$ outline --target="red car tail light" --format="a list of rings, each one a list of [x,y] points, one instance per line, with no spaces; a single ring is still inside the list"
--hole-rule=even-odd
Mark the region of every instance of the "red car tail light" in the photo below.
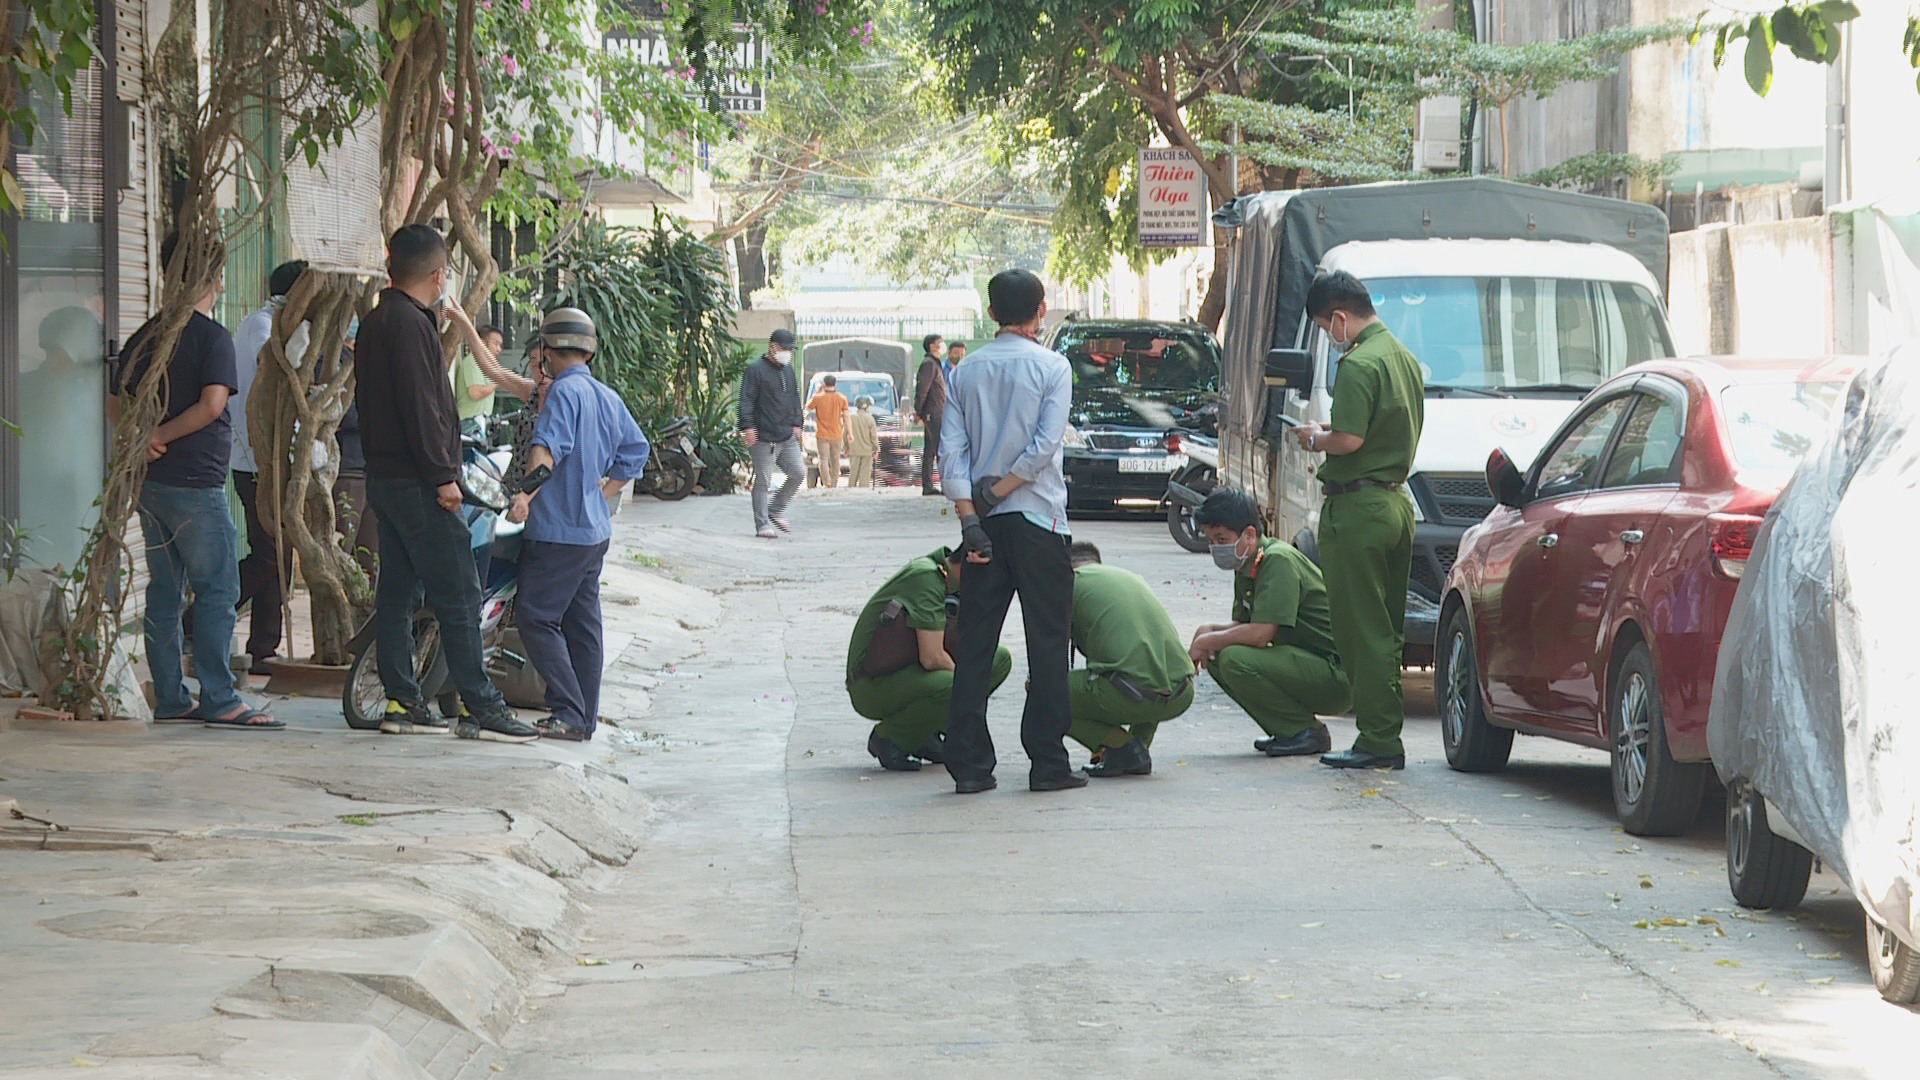
[[[1710,542],[1715,570],[1724,577],[1735,580],[1741,578],[1746,564],[1751,555],[1764,519],[1753,514],[1714,514],[1709,517]]]
[[[1176,434],[1170,434],[1166,439],[1166,449],[1169,454],[1177,454],[1182,452],[1183,443],[1181,435]]]

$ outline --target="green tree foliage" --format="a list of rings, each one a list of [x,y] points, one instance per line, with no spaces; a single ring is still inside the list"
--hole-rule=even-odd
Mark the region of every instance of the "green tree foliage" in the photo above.
[[[1765,97],[1770,91],[1774,74],[1774,52],[1777,45],[1786,45],[1794,57],[1829,65],[1840,56],[1842,26],[1860,16],[1860,9],[1846,0],[1822,0],[1812,3],[1787,3],[1770,13],[1758,13],[1712,23],[1705,12],[1697,20],[1690,40],[1695,43],[1710,33],[1714,39],[1713,61],[1716,69],[1724,65],[1729,49],[1745,39],[1743,67],[1747,82],[1756,94]],[[1920,68],[1920,44],[1916,43],[1915,21],[1910,19],[1905,45],[1913,65]]]
[[[64,110],[71,113],[73,80],[94,62],[96,9],[94,0],[0,0],[0,214],[22,212],[25,197],[16,177],[7,166],[7,150],[16,136],[29,146],[38,132],[38,120],[27,99],[50,88],[58,95]]]
[[[547,266],[561,286],[543,298],[541,307],[577,306],[594,318],[602,348],[595,361],[595,375],[621,395],[644,424],[660,419],[667,409],[683,410],[691,390],[713,381],[728,382],[735,373],[729,370],[736,343],[729,330],[733,305],[725,267],[718,252],[696,239],[676,220],[657,214],[652,228],[643,230],[610,228],[596,219],[585,223],[567,239]]]
[[[1071,281],[1105,272],[1116,253],[1141,261],[1132,203],[1135,152],[1158,138],[1195,154],[1216,205],[1233,197],[1240,187],[1227,155],[1208,151],[1201,141],[1224,134],[1208,100],[1217,91],[1247,96],[1255,75],[1242,62],[1255,34],[1303,3],[1288,0],[927,0],[929,50],[940,59],[946,96],[958,111],[993,111],[1019,150],[1033,151],[1050,174],[1061,203],[1054,216],[1052,270]],[[1220,245],[1215,273],[1199,316],[1214,325],[1224,306],[1224,245]]]
[[[1352,62],[1354,75],[1335,74],[1329,77],[1360,92],[1407,101],[1438,94],[1475,97],[1498,112],[1502,172],[1511,176],[1511,158],[1507,118],[1508,106],[1524,97],[1545,98],[1564,85],[1601,79],[1616,73],[1618,56],[1649,43],[1682,37],[1688,29],[1678,24],[1614,28],[1570,40],[1511,44],[1483,43],[1451,30],[1424,28],[1413,13],[1405,11],[1356,11],[1335,19],[1324,36],[1294,31],[1263,35],[1262,41],[1273,50],[1323,56],[1340,65]]]

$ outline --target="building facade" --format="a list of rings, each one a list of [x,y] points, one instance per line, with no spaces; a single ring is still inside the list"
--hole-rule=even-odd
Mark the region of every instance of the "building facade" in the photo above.
[[[151,139],[142,104],[150,39],[147,0],[99,0],[99,58],[74,84],[70,114],[49,86],[35,86],[28,99],[41,127],[31,146],[16,141],[4,150],[26,197],[21,213],[0,215],[0,415],[12,425],[0,431],[0,520],[6,524],[7,555],[13,562],[71,565],[82,548],[105,467],[108,435],[104,409],[108,363],[151,308],[154,256]]]

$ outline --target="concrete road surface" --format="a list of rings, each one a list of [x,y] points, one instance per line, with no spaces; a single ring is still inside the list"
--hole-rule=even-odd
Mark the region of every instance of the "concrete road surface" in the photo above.
[[[1758,915],[1735,910],[1725,887],[1718,793],[1686,839],[1638,842],[1615,827],[1603,755],[1524,738],[1505,774],[1468,777],[1445,768],[1426,675],[1409,675],[1408,771],[1353,774],[1252,753],[1256,727],[1204,678],[1193,711],[1158,734],[1153,775],[1061,794],[1029,794],[1017,732],[1024,665],[1016,617],[1008,623],[1017,671],[992,706],[1003,788],[986,796],[956,797],[943,770],[883,774],[863,750],[869,725],[850,710],[843,688],[846,639],[860,605],[900,563],[958,535],[940,500],[842,491],[802,498],[792,539],[755,541],[743,498],[633,503],[616,557],[639,559],[720,594],[725,614],[698,658],[669,671],[644,722],[613,735],[619,767],[657,802],[658,817],[640,854],[596,883],[580,955],[562,960],[509,1041],[505,1075],[530,1079],[900,1077],[1715,1078],[1916,1076],[1920,1017],[1880,1002],[1863,968],[1858,909],[1823,875],[1800,912]],[[1080,535],[1153,583],[1181,627],[1226,615],[1230,577],[1172,544],[1162,521],[1084,523]],[[1333,718],[1336,746],[1352,739],[1351,722]]]

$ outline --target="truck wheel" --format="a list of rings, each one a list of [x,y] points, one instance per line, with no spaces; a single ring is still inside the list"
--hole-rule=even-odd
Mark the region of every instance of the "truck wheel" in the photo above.
[[[1470,773],[1500,771],[1509,761],[1515,731],[1495,726],[1487,719],[1470,626],[1463,607],[1451,613],[1441,639],[1434,679],[1437,710],[1442,722],[1443,743],[1450,768]]]
[[[1904,943],[1869,912],[1865,917],[1868,960],[1876,987],[1884,999],[1892,1003],[1905,1006],[1920,1003],[1920,952]]]
[[[1809,851],[1771,831],[1764,799],[1744,781],[1729,788],[1726,819],[1726,862],[1730,891],[1740,906],[1757,909],[1790,908],[1799,904],[1808,889],[1814,858]]]
[[[1648,645],[1637,642],[1621,662],[1612,683],[1609,719],[1612,748],[1611,788],[1617,815],[1628,833],[1638,836],[1677,836],[1685,833],[1696,819],[1704,793],[1707,765],[1677,763],[1668,747],[1658,686]]]

